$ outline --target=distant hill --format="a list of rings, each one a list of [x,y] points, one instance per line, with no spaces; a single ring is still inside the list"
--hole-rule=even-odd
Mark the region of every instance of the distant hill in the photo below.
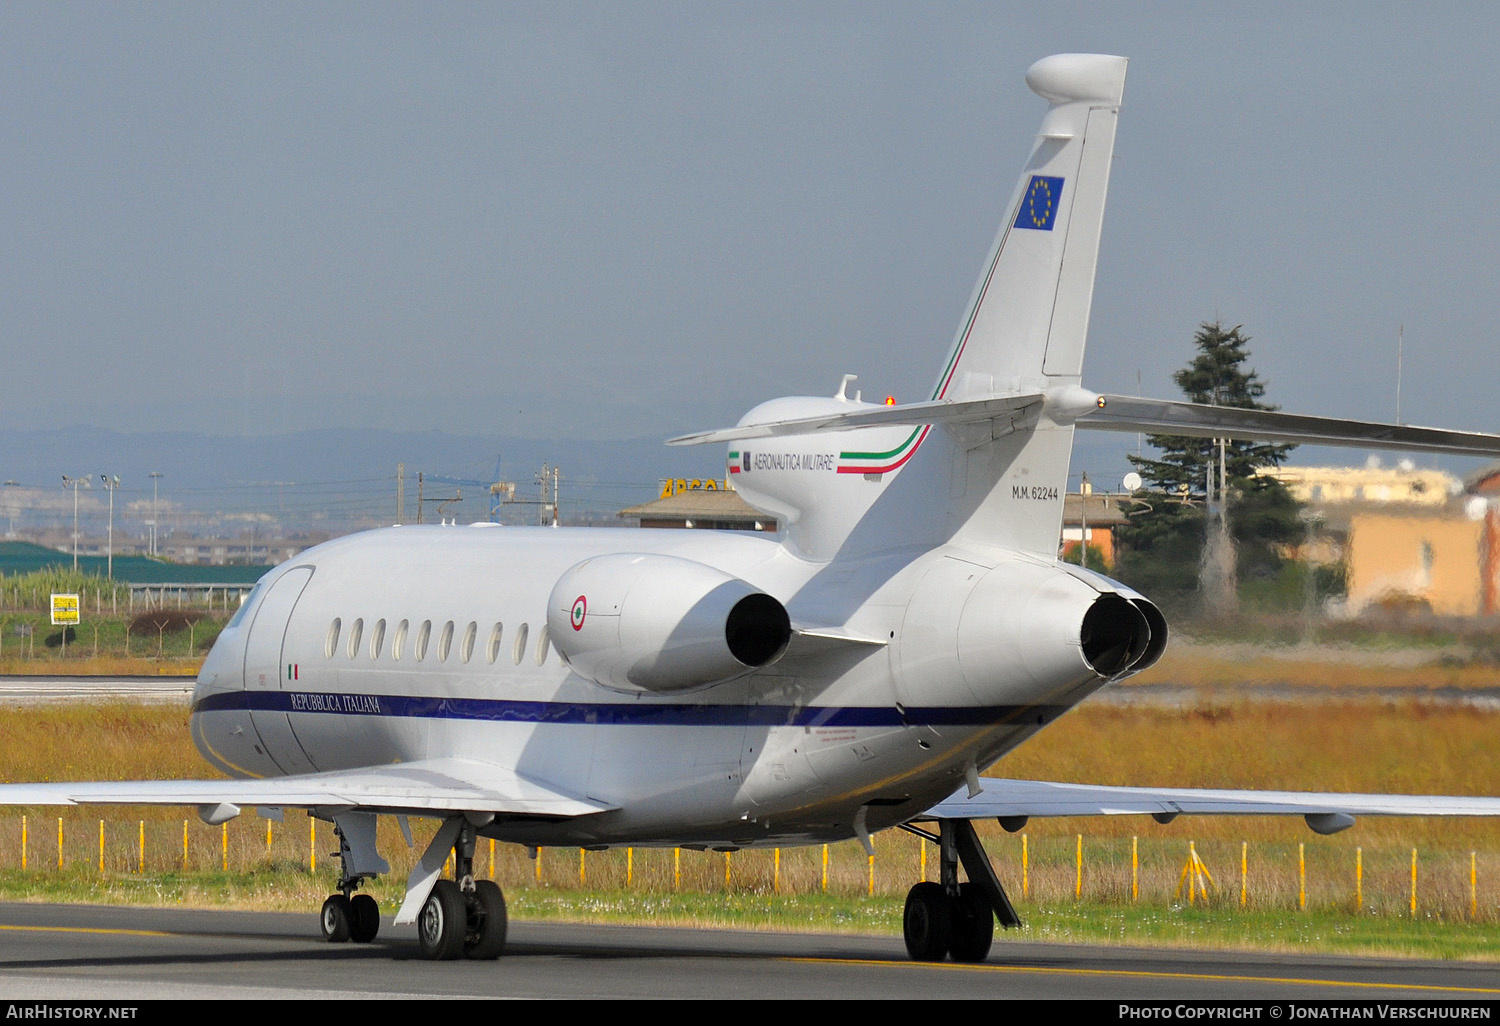
[[[113,559],[113,571],[115,580],[137,584],[195,583],[253,584],[272,567],[257,565],[225,565],[221,566],[174,564],[137,556],[124,556]],[[72,554],[21,541],[0,542],[0,575],[26,574],[49,568],[72,569]],[[80,572],[89,575],[103,577],[108,566],[105,558],[79,556],[78,563]]]
[[[543,463],[561,468],[560,503],[566,518],[606,520],[617,510],[656,497],[663,477],[723,477],[723,447],[667,448],[659,438],[589,441],[454,435],[438,431],[412,432],[328,429],[244,437],[189,432],[125,433],[86,426],[51,431],[0,432],[0,481],[14,481],[31,492],[27,504],[34,518],[42,497],[53,523],[71,515],[72,496],[63,490],[61,477],[112,474],[123,480],[116,498],[116,530],[122,529],[126,506],[132,507],[130,530],[137,530],[152,497],[150,473],[159,471],[160,498],[172,508],[208,512],[276,515],[284,525],[317,529],[325,521],[375,513],[386,523],[394,520],[397,463],[405,463],[408,520],[414,517],[418,474],[491,482],[498,454],[502,479],[516,482],[518,499],[538,498],[536,476]],[[429,482],[427,498],[463,493],[465,500],[447,513],[467,521],[485,518],[489,496],[476,487]],[[87,532],[101,533],[105,494],[98,487],[79,493]],[[434,505],[427,506],[427,519],[437,519]]]

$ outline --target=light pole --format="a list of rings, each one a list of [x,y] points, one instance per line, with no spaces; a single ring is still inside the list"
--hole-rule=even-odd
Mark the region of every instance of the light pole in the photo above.
[[[80,487],[87,488],[92,486],[89,477],[71,477],[67,475],[62,475],[63,484],[65,488],[70,488],[74,491],[73,506],[73,520],[72,541],[73,571],[77,573],[78,565],[78,491]]]
[[[157,529],[158,509],[157,505],[158,491],[158,481],[164,476],[159,472],[153,472],[148,475],[152,479],[153,489],[153,499],[150,544],[150,551],[153,558],[157,556]]]
[[[17,510],[13,497],[7,505],[9,517],[9,528],[6,537],[11,539],[16,537],[14,526],[14,522]],[[7,480],[3,483],[5,488],[19,487],[19,483],[14,480]]]
[[[112,579],[112,544],[113,522],[113,494],[120,484],[120,479],[118,475],[112,476],[100,473],[100,477],[104,488],[109,492],[109,508],[107,546],[107,578]]]
[[[1087,526],[1087,503],[1092,490],[1090,482],[1086,471],[1081,473],[1080,494],[1080,518],[1081,530],[1080,553],[1080,567],[1087,569],[1087,562],[1088,531]]]

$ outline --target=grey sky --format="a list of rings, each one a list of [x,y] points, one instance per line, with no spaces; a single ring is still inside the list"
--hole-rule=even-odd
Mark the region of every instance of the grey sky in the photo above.
[[[1033,59],[1067,49],[1121,53],[1132,58],[1099,271],[1085,384],[1166,396],[1199,320],[1244,324],[1272,398],[1287,409],[1383,419],[1394,415],[1397,327],[1406,325],[1404,420],[1500,430],[1494,397],[1500,90],[1493,66],[1498,15],[1486,5],[1016,4],[7,4],[0,7],[1,428],[55,423],[236,433],[360,426],[581,437],[660,435],[724,424],[771,395],[832,392],[842,372],[857,372],[867,393],[919,399],[936,373],[1045,105],[1022,82]]]

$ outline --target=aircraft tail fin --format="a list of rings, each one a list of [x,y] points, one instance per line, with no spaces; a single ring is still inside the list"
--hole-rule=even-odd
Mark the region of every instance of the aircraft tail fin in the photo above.
[[[1079,387],[1115,134],[1127,67],[1125,57],[1065,53],[1040,60],[1027,71],[1027,84],[1050,104],[931,398],[962,402],[987,396],[1041,394],[1048,400],[1033,407],[1030,423],[1005,422],[995,430],[959,424],[930,434],[949,457],[922,461],[947,480],[950,509],[946,534],[1056,557],[1075,419],[1086,407]]]
[[[1065,53],[1040,60],[1027,72],[1027,84],[1050,104],[936,384],[928,401],[883,409],[848,398],[842,385],[834,397],[774,400],[749,412],[738,427],[676,438],[675,443],[740,442],[729,454],[728,470],[749,503],[783,519],[793,544],[814,557],[887,547],[895,537],[919,544],[938,544],[956,537],[1055,558],[1075,419],[1097,398],[1079,387],[1114,138],[1127,64],[1125,57]]]
[[[963,398],[988,393],[1040,390],[1076,383],[1081,370],[1115,131],[1127,64],[1126,58],[1088,54],[1064,54],[1041,59],[1027,73],[1028,86],[1051,102],[1030,159],[1023,171],[932,398]]]

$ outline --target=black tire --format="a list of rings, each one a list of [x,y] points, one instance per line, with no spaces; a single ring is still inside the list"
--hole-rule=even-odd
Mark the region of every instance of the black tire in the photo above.
[[[464,897],[456,882],[440,879],[434,886],[418,916],[417,922],[419,943],[423,956],[431,960],[450,960],[458,958],[462,954],[465,938],[467,917]]]
[[[904,906],[903,931],[906,946],[911,959],[919,961],[941,961],[946,957],[951,941],[953,929],[953,904],[940,884],[926,882],[915,885],[909,892]]]
[[[470,900],[467,932],[463,952],[465,958],[476,960],[492,960],[498,958],[504,950],[508,923],[506,903],[500,887],[492,881],[483,880],[475,882],[475,890]]]
[[[961,883],[958,897],[953,904],[953,927],[949,950],[953,961],[964,963],[980,963],[986,959],[993,941],[994,915],[987,896],[974,883]]]
[[[337,943],[349,941],[351,934],[351,906],[348,898],[342,894],[329,895],[323,904],[320,916],[320,923],[323,935],[327,941]]]
[[[359,894],[350,898],[350,939],[356,943],[368,943],[374,940],[379,930],[380,920],[378,905],[374,898],[366,894]]]

